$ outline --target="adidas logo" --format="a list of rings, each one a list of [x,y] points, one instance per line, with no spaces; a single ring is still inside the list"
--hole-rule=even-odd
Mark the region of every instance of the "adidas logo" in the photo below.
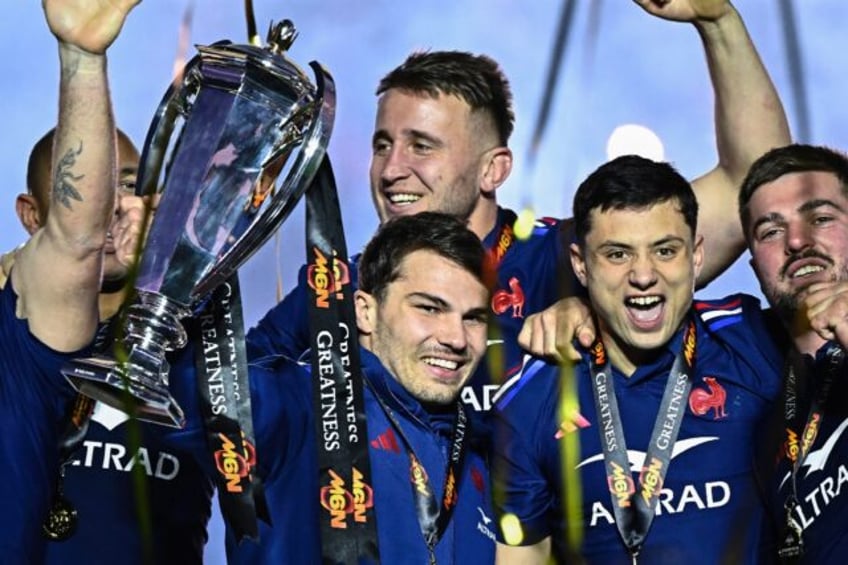
[[[383,450],[395,453],[400,453],[400,448],[395,434],[392,428],[390,428],[378,436],[370,442],[371,447],[376,450]]]

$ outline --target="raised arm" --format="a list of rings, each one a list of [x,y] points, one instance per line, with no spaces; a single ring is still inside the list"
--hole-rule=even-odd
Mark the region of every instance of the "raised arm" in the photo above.
[[[782,104],[767,72],[736,9],[727,0],[633,0],[649,14],[669,20],[693,23],[703,42],[715,95],[715,121],[718,162],[713,169],[692,182],[699,203],[698,232],[704,236],[705,254],[704,265],[697,280],[700,289],[720,274],[736,260],[746,247],[737,211],[737,194],[742,181],[752,162],[771,148],[791,143],[789,130]],[[591,343],[595,329],[587,305],[566,298],[543,311],[528,317],[519,336],[520,345],[534,354],[546,356],[558,361],[564,358],[578,359],[578,354],[570,343],[575,336],[585,346]]]
[[[718,158],[716,167],[692,182],[700,205],[698,225],[705,242],[705,263],[697,282],[699,287],[703,287],[736,260],[744,249],[745,243],[736,208],[739,186],[753,161],[768,150],[792,142],[784,110],[778,95],[737,10],[727,0],[634,0],[647,12],[665,19],[692,23],[702,38],[715,95],[715,122]]]
[[[50,211],[43,227],[34,234],[21,251],[12,270],[12,282],[18,295],[17,315],[27,319],[32,333],[50,347],[64,352],[83,347],[93,335],[98,319],[97,298],[100,287],[102,255],[110,222],[115,210],[116,145],[114,124],[107,82],[105,51],[117,35],[128,12],[140,0],[43,0],[42,4],[48,24],[58,43],[60,62],[59,116],[54,144],[53,180]]]

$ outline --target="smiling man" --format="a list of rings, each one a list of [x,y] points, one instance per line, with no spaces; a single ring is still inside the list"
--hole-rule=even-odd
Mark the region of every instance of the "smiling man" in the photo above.
[[[784,397],[779,409],[780,414],[778,463],[772,485],[772,510],[781,550],[786,557],[800,556],[803,563],[828,564],[844,563],[848,553],[848,489],[844,488],[848,477],[848,386],[843,352],[848,345],[848,157],[827,148],[805,145],[792,145],[769,152],[753,164],[740,192],[740,211],[752,258],[752,264],[763,291],[779,317],[793,345],[784,367]]]
[[[457,397],[485,353],[489,293],[486,284],[484,252],[478,238],[454,217],[435,213],[424,213],[387,221],[365,248],[359,263],[359,286],[354,296],[363,378],[373,496],[366,494],[356,502],[375,506],[380,559],[384,563],[491,563],[494,557],[494,533],[486,527],[492,516],[485,456],[467,425],[468,415]],[[317,503],[318,487],[316,432],[316,413],[310,400],[314,376],[301,365],[282,357],[253,362],[249,367],[258,459],[273,526],[261,545],[252,548],[246,562],[320,563],[319,519],[328,516]],[[431,523],[441,524],[429,544],[423,533]],[[431,502],[434,516],[422,510]],[[333,440],[331,425],[327,434],[324,441]]]
[[[575,275],[587,289],[600,335],[575,368],[574,378],[559,379],[561,368],[536,358],[526,363],[521,374],[504,385],[496,400],[495,501],[501,527],[497,561],[504,564],[562,562],[577,555],[589,563],[686,563],[753,562],[757,558],[763,512],[757,496],[753,462],[756,433],[779,389],[778,351],[772,344],[756,300],[743,294],[693,305],[693,288],[703,261],[703,244],[696,232],[697,204],[690,185],[669,165],[629,155],[602,165],[581,184],[574,198],[576,242],[570,249]],[[560,385],[573,388],[573,396],[560,393]]]

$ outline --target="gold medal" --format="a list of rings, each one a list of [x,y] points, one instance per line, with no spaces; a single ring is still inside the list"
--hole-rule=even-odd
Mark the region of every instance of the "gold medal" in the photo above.
[[[62,541],[66,540],[72,536],[76,530],[78,518],[76,509],[72,506],[68,500],[61,496],[57,496],[42,527],[43,533],[48,539],[55,541]]]

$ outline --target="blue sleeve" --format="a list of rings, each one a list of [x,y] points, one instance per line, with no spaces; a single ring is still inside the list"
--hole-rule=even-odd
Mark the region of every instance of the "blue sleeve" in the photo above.
[[[527,366],[515,386],[517,390],[515,395],[505,395],[497,402],[493,412],[496,437],[494,445],[493,462],[494,507],[499,526],[497,534],[501,543],[510,538],[510,542],[519,545],[531,545],[537,543],[552,534],[554,503],[557,495],[548,479],[551,470],[543,469],[550,457],[541,452],[546,442],[542,441],[549,423],[555,422],[553,413],[558,397],[555,386],[542,392],[538,385],[557,383],[558,373],[557,368],[545,367],[530,374]],[[521,537],[517,542],[505,529],[504,517],[508,514],[518,519],[512,523],[520,525]]]
[[[286,464],[298,459],[294,456],[310,446],[312,428],[311,409],[311,380],[306,369],[287,359],[265,359],[249,365],[250,390],[258,464],[260,475],[266,478],[278,475]]]
[[[247,357],[249,362],[269,357],[285,357],[297,361],[310,347],[310,335],[308,302],[310,294],[309,285],[307,278],[308,266],[304,265],[299,271],[297,285],[252,328],[247,332],[246,339]],[[358,280],[357,266],[359,254],[350,258],[348,265],[351,288],[356,288]]]
[[[252,328],[247,332],[246,341],[248,361],[270,356],[282,355],[297,360],[309,347],[309,335],[308,298],[306,274],[307,266],[302,266],[299,272],[297,285]]]

